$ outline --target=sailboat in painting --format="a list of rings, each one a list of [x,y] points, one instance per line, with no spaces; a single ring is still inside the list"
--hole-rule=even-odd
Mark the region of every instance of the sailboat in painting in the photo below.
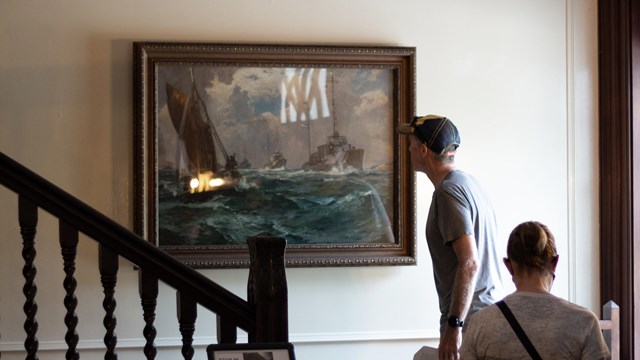
[[[198,91],[192,73],[192,85],[189,93],[184,93],[174,86],[167,83],[166,87],[168,108],[171,121],[178,135],[178,145],[176,151],[176,164],[182,163],[181,159],[185,159],[187,175],[182,175],[179,166],[176,170],[176,176],[180,182],[180,187],[183,191],[181,195],[192,195],[210,193],[234,188],[240,177],[237,160],[234,155],[228,155],[214,126],[208,114],[206,107]],[[218,149],[224,159],[225,163],[223,167],[218,164]]]

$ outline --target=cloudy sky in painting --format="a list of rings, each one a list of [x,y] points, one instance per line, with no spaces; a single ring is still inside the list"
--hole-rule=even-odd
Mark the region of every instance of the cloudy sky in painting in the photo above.
[[[306,69],[317,75],[316,82],[306,94],[290,75],[298,72],[302,69],[289,69],[277,67],[242,67],[195,65],[160,65],[157,69],[158,158],[160,166],[172,163],[176,156],[176,132],[171,123],[166,103],[166,84],[171,84],[186,94],[192,89],[192,78],[206,106],[210,118],[228,154],[235,154],[239,160],[248,159],[254,168],[261,168],[267,161],[271,153],[280,150],[288,160],[288,169],[300,168],[312,152],[332,134],[334,119],[336,130],[354,146],[365,150],[364,161],[365,168],[392,164],[394,127],[392,95],[393,83],[393,72],[389,69],[366,69],[348,68]],[[305,104],[314,110],[307,113],[310,120],[303,115]],[[283,110],[283,88],[288,99]],[[295,117],[289,116],[292,110],[298,110]]]

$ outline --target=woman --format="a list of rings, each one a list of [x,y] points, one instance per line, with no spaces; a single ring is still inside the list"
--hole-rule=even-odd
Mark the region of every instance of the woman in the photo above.
[[[507,257],[504,261],[517,290],[497,304],[486,308],[477,313],[470,319],[468,328],[464,335],[461,350],[462,358],[466,360],[480,359],[603,359],[610,354],[602,335],[597,317],[589,310],[552,295],[550,291],[555,277],[555,271],[558,261],[554,237],[546,226],[538,222],[526,222],[517,226],[510,234],[507,247]],[[522,331],[519,337],[507,318],[509,309]],[[502,301],[508,308],[506,316],[498,305]],[[530,344],[525,346],[527,337]]]

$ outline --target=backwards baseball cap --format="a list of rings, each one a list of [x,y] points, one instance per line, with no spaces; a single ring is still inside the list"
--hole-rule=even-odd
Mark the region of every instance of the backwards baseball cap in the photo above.
[[[417,116],[409,123],[401,124],[397,129],[400,134],[414,134],[432,151],[437,154],[442,154],[449,147],[453,145],[456,150],[460,143],[460,135],[455,125],[446,117],[435,115],[428,115],[424,116]]]

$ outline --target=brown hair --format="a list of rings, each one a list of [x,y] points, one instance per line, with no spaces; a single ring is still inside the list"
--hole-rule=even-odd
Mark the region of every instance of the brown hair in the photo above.
[[[547,266],[557,255],[555,240],[553,235],[545,224],[535,221],[530,221],[519,224],[510,234],[507,247],[507,254],[508,258],[515,261],[523,266],[545,272],[547,271]]]

